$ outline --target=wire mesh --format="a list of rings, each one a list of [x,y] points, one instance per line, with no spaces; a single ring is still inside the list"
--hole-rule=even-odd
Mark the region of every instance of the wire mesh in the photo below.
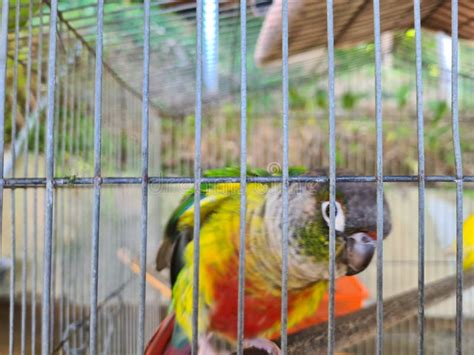
[[[403,247],[397,248],[378,240],[376,261],[362,277],[377,307],[377,336],[368,343],[352,346],[356,353],[403,353],[403,342],[396,343],[397,331],[418,335],[415,351],[407,342],[407,353],[467,352],[474,347],[466,334],[472,332],[472,295],[463,291],[463,220],[474,211],[470,197],[465,194],[474,181],[474,149],[466,143],[472,138],[472,64],[461,59],[472,54],[472,46],[458,40],[458,1],[452,1],[452,67],[447,69],[431,61],[435,54],[424,46],[435,37],[422,29],[421,1],[413,0],[414,33],[398,32],[392,36],[392,45],[386,50],[379,1],[372,1],[374,44],[357,46],[351,51],[337,47],[334,21],[341,2],[326,1],[327,48],[302,58],[288,57],[292,42],[289,30],[291,1],[281,0],[281,62],[267,68],[257,68],[252,58],[263,19],[253,1],[217,1],[219,67],[210,69],[205,24],[206,1],[174,3],[169,1],[119,2],[83,1],[79,5],[64,1],[3,1],[0,45],[0,207],[1,219],[0,260],[7,264],[9,286],[0,273],[1,297],[7,299],[6,344],[0,353],[141,353],[165,314],[170,292],[167,277],[152,271],[151,263],[161,240],[163,224],[182,193],[193,185],[195,190],[194,222],[193,326],[192,351],[197,354],[200,338],[199,289],[200,281],[200,196],[202,184],[240,183],[240,246],[246,246],[247,184],[256,182],[282,185],[281,353],[292,353],[291,339],[288,335],[288,187],[294,183],[326,183],[330,185],[329,285],[327,352],[331,354],[337,351],[335,253],[336,184],[340,182],[374,183],[377,187],[377,235],[383,235],[384,194],[395,209],[408,203],[396,194],[402,193],[416,209],[396,212],[417,229],[397,226],[394,234],[418,236],[413,255]],[[384,329],[383,299],[411,286],[418,286],[418,321],[411,319],[396,328]],[[434,310],[424,305],[426,283],[453,273],[457,273],[456,300]],[[239,248],[237,353],[245,352],[245,248]],[[445,234],[456,234],[456,259],[429,245],[440,232],[433,226],[440,217],[452,221]],[[442,125],[429,104],[434,100],[440,104],[447,100],[439,81],[442,72],[450,72],[451,123]],[[280,161],[282,177],[247,177],[247,164],[264,167]],[[203,177],[205,168],[239,164],[240,176],[219,178]],[[312,169],[329,165],[328,176],[289,176],[290,165],[306,165]],[[429,338],[453,325],[456,333],[445,347],[430,349]],[[452,160],[435,163],[431,147],[441,141],[453,146],[438,148]],[[418,132],[403,144],[390,136],[403,129]],[[208,89],[205,78],[217,69],[219,92]],[[440,199],[454,208],[447,214],[433,209]],[[456,196],[442,191],[440,186],[456,186]],[[417,278],[406,281],[400,274],[417,274]],[[260,12],[276,4],[263,1]],[[415,89],[404,96],[400,93],[405,86]],[[363,91],[362,98],[354,98],[353,90]],[[440,318],[439,311],[447,323],[433,321]],[[410,157],[400,164],[400,156]],[[351,173],[337,171],[347,167]]]

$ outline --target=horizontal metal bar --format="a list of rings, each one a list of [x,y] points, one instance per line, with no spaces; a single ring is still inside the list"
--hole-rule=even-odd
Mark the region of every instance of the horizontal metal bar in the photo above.
[[[0,186],[2,183],[4,188],[46,187],[46,178],[10,178],[0,179]],[[54,187],[84,186],[94,186],[94,177],[64,177],[52,179]],[[156,176],[148,178],[148,183],[156,185],[165,184],[194,184],[194,177],[160,177]],[[100,179],[100,185],[138,185],[142,183],[142,177],[104,177]],[[418,182],[418,175],[386,175],[383,180],[384,182],[395,183],[414,183]],[[328,176],[294,176],[289,178],[289,182],[310,183],[324,183],[330,181]],[[350,182],[361,183],[376,182],[376,176],[336,176],[336,182]],[[202,177],[201,183],[240,183],[240,177]],[[456,176],[441,175],[426,176],[425,182],[457,182]],[[246,181],[256,183],[281,183],[281,177],[275,176],[270,177],[249,177]],[[462,182],[474,182],[474,175],[463,176]]]

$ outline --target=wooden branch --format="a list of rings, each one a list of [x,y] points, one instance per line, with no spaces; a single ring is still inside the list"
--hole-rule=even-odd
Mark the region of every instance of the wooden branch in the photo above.
[[[376,320],[376,304],[356,312],[336,319],[335,331],[336,343],[336,351],[340,351],[348,347],[356,344],[375,336],[377,323]],[[323,323],[305,330],[296,334],[290,335],[288,341],[288,352],[291,354],[322,354],[327,352],[327,344],[328,332],[327,323]],[[418,289],[414,289],[390,298],[384,301],[383,305],[384,313],[384,328],[390,328],[401,322],[418,314]],[[456,274],[427,284],[425,286],[425,307],[429,307],[447,299],[456,293]],[[463,290],[474,286],[474,268],[464,272]]]
[[[170,287],[165,283],[157,278],[147,271],[146,270],[145,278],[146,282],[152,287],[156,290],[167,300],[171,300],[172,292]],[[117,250],[117,257],[121,262],[129,267],[132,272],[136,274],[140,274],[140,265],[135,261],[130,258],[128,250],[125,248],[121,248]]]

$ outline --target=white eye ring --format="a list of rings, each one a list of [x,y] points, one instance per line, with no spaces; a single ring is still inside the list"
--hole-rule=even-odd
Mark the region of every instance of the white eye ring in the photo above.
[[[335,202],[336,208],[335,223],[335,227],[336,231],[340,232],[344,232],[345,228],[345,217],[344,212],[340,203],[336,201]],[[321,209],[322,215],[328,226],[329,228],[330,223],[329,208],[330,202],[328,201],[324,201],[321,205]]]

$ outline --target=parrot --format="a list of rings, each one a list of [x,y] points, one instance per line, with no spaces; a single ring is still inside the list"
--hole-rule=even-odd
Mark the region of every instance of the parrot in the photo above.
[[[240,218],[240,183],[202,183],[200,194],[200,248],[198,300],[198,354],[229,354],[234,350],[237,339]],[[272,340],[279,338],[281,326],[282,252],[282,184],[248,182],[246,190],[246,221],[244,297],[244,348],[257,348],[272,354],[280,354],[280,349]],[[323,300],[329,285],[329,242],[330,204],[328,183],[306,183],[290,182],[288,186],[288,316],[287,325],[289,334],[309,325]],[[164,237],[156,258],[156,269],[160,271],[169,267],[172,290],[171,311],[148,344],[146,354],[189,355],[192,335],[193,294],[193,262],[194,190],[190,189],[184,195],[181,202],[172,214],[165,228]],[[376,188],[373,183],[337,182],[336,187],[335,216],[336,247],[335,278],[359,274],[368,266],[375,251],[377,231]],[[240,167],[228,167],[204,172],[203,177],[240,177]],[[391,217],[388,203],[384,198],[383,239],[389,234],[391,229]],[[289,168],[289,176],[325,175],[326,170],[310,171],[300,167]],[[263,169],[247,168],[247,177],[280,176],[282,171],[271,173]]]

